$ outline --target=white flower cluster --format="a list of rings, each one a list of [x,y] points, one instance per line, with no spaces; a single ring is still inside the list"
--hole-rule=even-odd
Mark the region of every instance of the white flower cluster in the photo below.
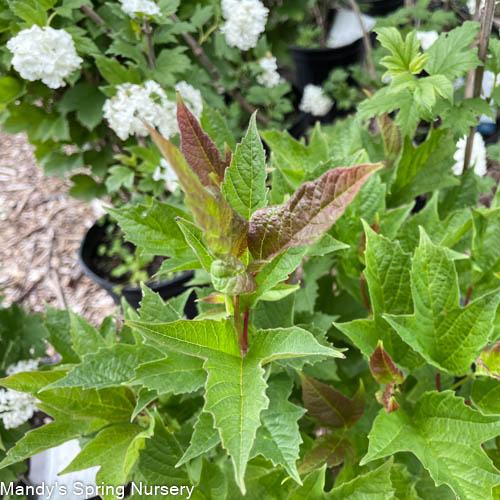
[[[269,54],[267,56],[260,59],[259,64],[263,72],[257,76],[257,82],[265,87],[270,88],[274,87],[279,84],[281,79],[280,75],[277,70],[278,69],[276,58]]]
[[[162,158],[159,165],[156,169],[153,174],[153,180],[157,181],[162,180],[165,182],[166,189],[171,192],[175,191],[177,187],[177,182],[178,178],[175,172],[168,161],[166,159]]]
[[[470,163],[471,167],[473,165],[475,174],[482,177],[486,174],[487,165],[486,158],[486,150],[483,138],[480,133],[476,132],[474,136]],[[465,152],[467,140],[467,136],[465,136],[459,140],[456,145],[457,149],[453,157],[456,163],[452,166],[453,173],[456,175],[461,175],[463,171]]]
[[[264,31],[269,11],[259,0],[222,0],[222,12],[226,21],[221,29],[226,41],[229,46],[238,48],[245,51],[256,46],[260,35]]]
[[[77,54],[73,40],[70,34],[62,29],[54,29],[48,26],[41,28],[37,25],[33,25],[32,27],[21,31],[7,42],[7,48],[13,53],[12,64],[24,79],[31,81],[40,80],[51,88],[55,89],[66,85],[64,78],[68,77],[72,72],[79,68],[83,60]]]
[[[311,84],[307,84],[304,90],[299,109],[304,112],[309,113],[315,116],[324,116],[330,111],[334,103],[334,102],[331,98],[324,94],[322,87]]]
[[[37,400],[32,395],[8,389],[0,389],[0,418],[3,422],[5,429],[16,428],[31,418],[36,410],[36,406]],[[22,360],[17,363],[8,367],[6,371],[7,375],[28,371],[33,371],[37,369],[39,363],[35,360]]]
[[[439,36],[437,32],[438,31],[417,31],[417,38],[420,42],[420,44],[423,50],[425,50],[429,49],[438,38]]]
[[[141,85],[126,83],[117,86],[117,94],[112,98],[106,100],[103,107],[104,115],[110,126],[121,139],[125,140],[130,136],[136,134],[142,136],[147,135],[147,129],[143,120],[152,126],[157,127],[162,135],[167,138],[179,132],[176,116],[176,103],[169,100],[165,92],[158,83],[150,80]],[[185,101],[187,105],[196,117],[200,118],[203,106],[200,92],[185,82],[181,82],[176,85],[176,89]]]
[[[160,11],[159,7],[154,1],[150,0],[120,0],[121,5],[121,9],[128,15],[134,18],[136,14],[141,13],[147,15],[159,15]]]

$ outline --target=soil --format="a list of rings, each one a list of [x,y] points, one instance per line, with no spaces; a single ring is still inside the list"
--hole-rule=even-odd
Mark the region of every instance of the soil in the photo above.
[[[88,203],[71,198],[67,194],[70,184],[68,180],[44,175],[42,167],[36,163],[32,148],[24,134],[12,135],[0,133],[0,296],[4,296],[3,306],[7,306],[14,302],[21,304],[30,311],[44,311],[46,303],[59,308],[69,307],[95,325],[99,325],[104,317],[116,310],[112,298],[83,274],[78,263],[77,254],[80,243],[84,234],[97,218]]]

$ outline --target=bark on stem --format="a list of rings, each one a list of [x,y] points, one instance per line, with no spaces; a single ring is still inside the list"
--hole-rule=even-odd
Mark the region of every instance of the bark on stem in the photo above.
[[[101,16],[91,7],[87,5],[84,5],[80,8],[82,12],[94,22],[101,27],[102,27],[104,32],[108,34],[110,34],[114,32],[113,30],[105,26],[105,22]]]
[[[474,80],[472,98],[476,98],[480,97],[481,92],[485,65],[488,48],[490,34],[492,29],[495,6],[495,0],[487,0],[481,17],[481,25],[479,42],[478,56],[483,65],[476,67],[474,74]],[[476,127],[471,127],[467,140],[465,152],[463,174],[469,168],[470,164],[473,143]],[[476,11],[475,15],[477,15],[477,7]],[[476,7],[478,3],[476,0]]]
[[[156,59],[152,37],[152,28],[148,21],[146,17],[144,17],[143,20],[142,30],[146,37],[147,47],[148,64],[151,69],[155,69],[156,65]]]

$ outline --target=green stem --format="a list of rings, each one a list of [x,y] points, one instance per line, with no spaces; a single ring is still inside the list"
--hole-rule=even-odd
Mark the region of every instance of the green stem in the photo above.
[[[467,381],[472,379],[472,375],[468,375],[457,382],[451,386],[448,390],[454,391]]]
[[[58,13],[54,11],[48,18],[47,22],[47,26],[50,26],[50,24],[52,20],[57,14]]]

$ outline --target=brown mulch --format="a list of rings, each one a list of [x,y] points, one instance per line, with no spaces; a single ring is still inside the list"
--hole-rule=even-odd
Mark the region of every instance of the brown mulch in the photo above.
[[[77,252],[84,233],[92,224],[96,218],[89,204],[69,197],[67,193],[69,183],[61,178],[44,176],[42,167],[37,164],[33,154],[33,149],[23,134],[11,135],[0,133],[0,296],[5,296],[3,306],[17,301],[30,311],[43,311],[46,303],[59,308],[69,308],[98,326],[103,318],[115,310],[113,302],[109,296],[82,273],[77,260]]]

